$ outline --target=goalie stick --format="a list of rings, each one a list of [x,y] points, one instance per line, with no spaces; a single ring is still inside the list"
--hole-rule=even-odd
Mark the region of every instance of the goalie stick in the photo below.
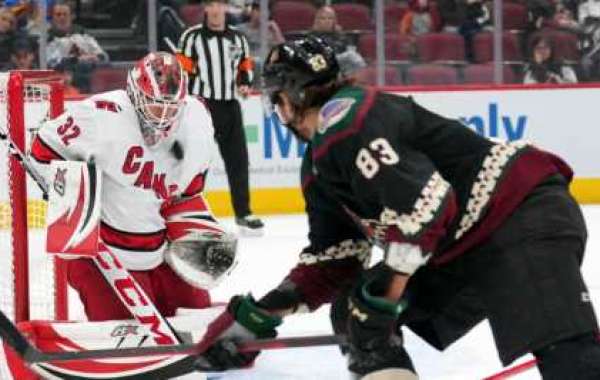
[[[204,339],[195,344],[185,344],[113,349],[103,349],[69,352],[41,352],[31,344],[8,318],[0,310],[0,338],[29,364],[90,359],[120,358],[161,355],[196,355],[201,354],[212,344],[214,335],[220,333],[223,315],[215,319],[208,327],[209,332]],[[294,348],[341,344],[346,340],[342,337],[333,335],[316,335],[318,336],[294,337],[256,340],[241,342],[238,346],[239,351],[244,352],[279,349]]]
[[[487,377],[482,380],[501,380],[508,379],[531,369],[537,364],[537,359],[531,359],[527,361],[513,366],[503,370],[493,375]]]
[[[0,140],[4,141],[11,155],[21,162],[22,166],[42,191],[44,200],[47,200],[48,192],[48,188],[45,180],[41,174],[36,170],[28,157],[19,149],[8,135],[8,131],[0,127]]]

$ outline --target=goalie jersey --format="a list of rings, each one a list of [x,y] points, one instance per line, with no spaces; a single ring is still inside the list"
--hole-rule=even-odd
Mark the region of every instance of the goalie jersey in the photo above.
[[[368,262],[372,244],[384,246],[392,242],[414,249],[429,260],[428,265],[443,265],[481,243],[492,234],[534,188],[552,175],[560,174],[569,182],[573,172],[559,157],[523,142],[497,142],[480,136],[457,121],[444,118],[421,107],[410,98],[387,94],[370,88],[344,87],[321,108],[319,119],[319,127],[309,146],[302,165],[302,188],[309,220],[309,246],[302,251],[298,264],[287,277],[297,288],[310,310],[332,300],[339,290],[352,283]]]
[[[207,224],[216,223],[201,195],[209,165],[216,149],[212,121],[206,107],[199,99],[189,96],[185,98],[184,109],[174,132],[157,146],[149,147],[145,145],[139,125],[138,117],[133,105],[125,91],[120,90],[95,95],[83,101],[74,103],[60,116],[43,124],[31,145],[31,155],[38,163],[47,163],[54,159],[85,161],[93,160],[103,173],[103,181],[101,217],[101,238],[121,260],[128,270],[149,270],[162,263],[167,240],[165,216],[170,205],[177,204],[179,210],[184,200]]]

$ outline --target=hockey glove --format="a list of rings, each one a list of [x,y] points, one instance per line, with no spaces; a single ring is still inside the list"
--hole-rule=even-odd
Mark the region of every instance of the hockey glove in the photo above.
[[[246,367],[251,365],[260,352],[239,352],[237,348],[241,341],[251,340],[259,338],[274,338],[277,334],[275,328],[282,323],[281,318],[270,315],[258,308],[255,301],[251,295],[243,296],[238,295],[233,297],[228,304],[227,310],[233,318],[233,323],[221,336],[196,362],[196,366],[199,370],[208,371],[221,371]]]
[[[382,369],[395,368],[403,368],[414,372],[414,368],[410,358],[403,347],[403,339],[397,323],[398,316],[406,307],[406,301],[402,300],[395,304],[375,294],[383,294],[394,273],[387,267],[383,265],[378,265],[365,273],[362,281],[354,288],[349,297],[348,304],[349,314],[347,323],[349,358],[349,369],[354,373],[362,376]]]

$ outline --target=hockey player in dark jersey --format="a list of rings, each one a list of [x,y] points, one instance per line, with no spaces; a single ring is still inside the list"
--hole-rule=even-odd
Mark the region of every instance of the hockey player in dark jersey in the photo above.
[[[237,354],[229,339],[273,336],[282,317],[331,303],[334,332],[346,335],[348,343],[341,349],[348,355],[350,371],[360,379],[415,379],[417,374],[402,343],[401,325],[409,328],[433,346],[442,351],[485,318],[489,319],[500,358],[504,366],[530,351],[538,360],[538,367],[544,379],[600,379],[600,347],[597,321],[580,270],[586,239],[586,227],[580,209],[567,189],[573,172],[561,158],[523,142],[497,142],[481,137],[455,120],[448,119],[423,108],[412,99],[358,86],[340,77],[333,50],[318,38],[311,37],[278,45],[267,57],[264,72],[265,91],[283,123],[309,143],[302,165],[302,186],[309,223],[309,245],[301,252],[299,261],[279,286],[257,301],[250,296],[235,296],[229,304],[232,326],[205,356],[207,368],[226,369],[250,364],[255,355]],[[369,268],[371,245],[383,248],[384,260]]]

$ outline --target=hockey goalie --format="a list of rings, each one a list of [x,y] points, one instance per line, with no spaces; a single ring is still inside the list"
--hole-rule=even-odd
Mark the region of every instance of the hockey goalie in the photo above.
[[[193,343],[201,339],[208,323],[223,310],[212,306],[208,290],[226,276],[235,265],[236,239],[215,220],[202,194],[206,176],[215,147],[212,122],[208,111],[199,99],[187,95],[187,77],[173,54],[151,53],[138,62],[128,73],[127,89],[98,94],[74,105],[58,117],[43,124],[33,142],[30,154],[45,174],[49,196],[47,249],[68,259],[68,283],[79,295],[89,322],[78,323],[28,322],[18,326],[39,349],[53,351],[72,351],[101,348],[119,348],[166,344]],[[32,371],[9,354],[13,377],[21,379],[41,377],[60,378],[168,378],[189,370],[190,366],[180,362],[194,359],[183,355],[126,359],[88,360],[34,365]]]

